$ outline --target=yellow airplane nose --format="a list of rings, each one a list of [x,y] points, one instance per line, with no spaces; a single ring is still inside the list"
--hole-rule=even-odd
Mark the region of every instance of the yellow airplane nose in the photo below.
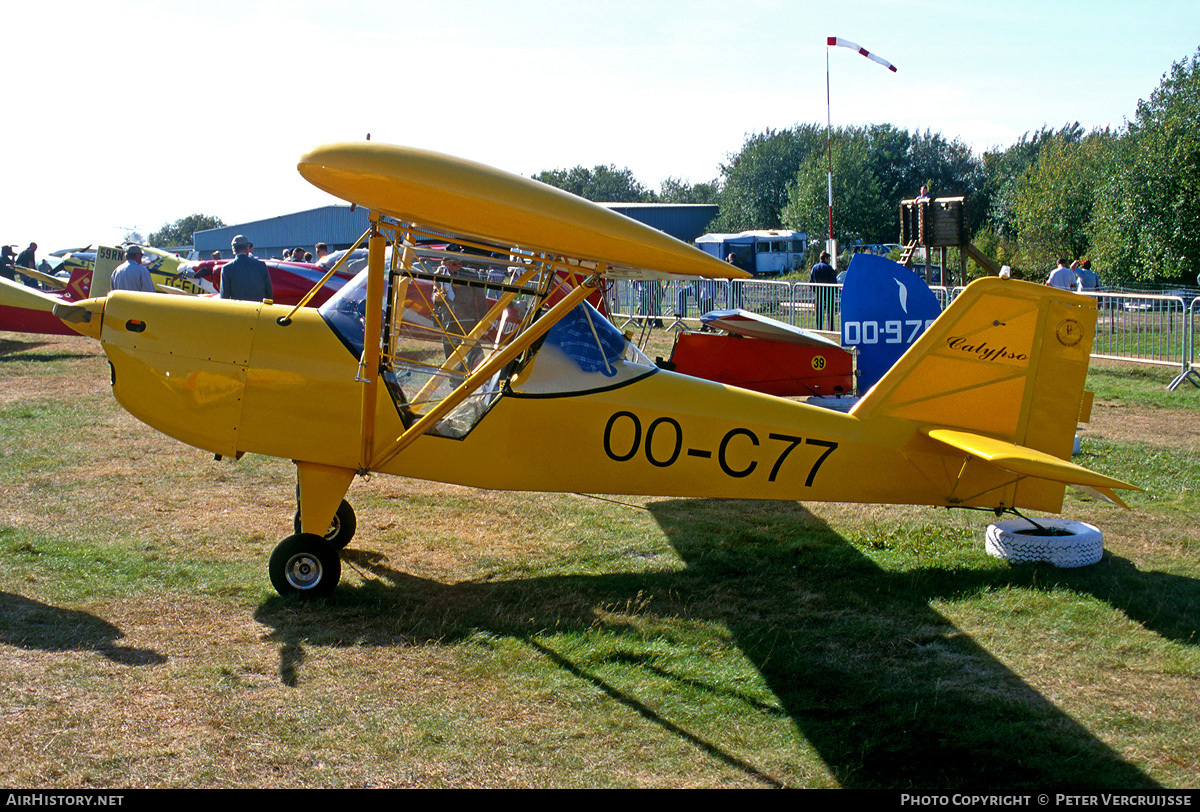
[[[137,418],[186,443],[222,455],[235,455],[238,424],[241,416],[246,376],[260,304],[177,297],[146,293],[113,292],[104,309],[101,342],[113,366],[113,392],[118,401]]]

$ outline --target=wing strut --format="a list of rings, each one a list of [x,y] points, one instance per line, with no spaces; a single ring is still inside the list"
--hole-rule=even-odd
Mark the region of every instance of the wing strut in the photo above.
[[[377,221],[373,216],[368,241],[368,271],[366,307],[364,315],[364,345],[361,368],[367,371],[363,387],[361,406],[361,448],[360,461],[368,463],[373,452],[375,428],[375,411],[380,365],[384,285],[386,236],[379,230]]]

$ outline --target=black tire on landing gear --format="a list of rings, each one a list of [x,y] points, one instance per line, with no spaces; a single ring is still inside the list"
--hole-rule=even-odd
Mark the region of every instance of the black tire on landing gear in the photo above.
[[[336,549],[342,549],[347,546],[353,537],[356,530],[356,515],[352,507],[346,500],[342,500],[332,520],[329,528],[323,537]],[[294,528],[296,535],[301,533],[301,521],[299,508],[294,515]]]
[[[338,550],[321,536],[300,533],[284,539],[274,550],[269,561],[269,573],[273,586],[282,597],[297,596],[305,599],[329,596],[337,585],[340,578],[340,561]]]

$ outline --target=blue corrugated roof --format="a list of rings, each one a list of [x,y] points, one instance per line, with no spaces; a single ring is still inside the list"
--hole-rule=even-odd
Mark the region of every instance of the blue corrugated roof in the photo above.
[[[348,247],[356,241],[369,226],[368,210],[361,207],[352,208],[348,205],[331,205],[320,208],[196,232],[194,236],[195,249],[201,257],[207,257],[213,250],[221,250],[224,256],[230,256],[230,247],[233,237],[239,234],[246,236],[255,246],[254,253],[261,257],[279,256],[297,245],[311,251],[316,242],[326,242],[331,250]],[[650,204],[606,203],[601,205],[666,233],[690,244],[705,231],[706,226],[718,214],[718,206],[703,204]]]
[[[664,232],[690,244],[699,236],[705,233],[708,225],[718,214],[719,209],[718,205],[700,204],[621,203],[601,203],[605,207]]]
[[[198,232],[194,235],[195,250],[204,258],[214,250],[221,250],[228,257],[233,237],[239,234],[246,236],[255,246],[255,254],[262,257],[279,256],[283,251],[299,246],[311,251],[316,242],[326,242],[332,250],[353,244],[369,225],[367,210],[361,207],[352,208],[348,205],[332,205],[324,207]]]

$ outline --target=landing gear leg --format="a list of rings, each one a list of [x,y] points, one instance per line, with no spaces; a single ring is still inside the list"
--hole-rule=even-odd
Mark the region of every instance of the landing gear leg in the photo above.
[[[342,468],[307,462],[297,461],[298,485],[297,489],[298,507],[294,523],[296,531],[326,537],[339,549],[345,546],[353,535],[356,525],[354,513],[344,497],[356,472],[352,469]]]
[[[356,515],[350,503],[343,499],[340,504],[328,529],[322,537],[331,544],[334,548],[339,550],[347,546],[353,537],[356,530]],[[294,529],[297,534],[302,532],[301,512],[298,507],[294,517]]]

